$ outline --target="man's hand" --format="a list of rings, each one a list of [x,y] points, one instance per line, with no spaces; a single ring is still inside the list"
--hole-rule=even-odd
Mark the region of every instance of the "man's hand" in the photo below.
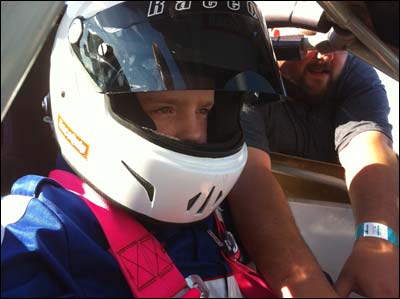
[[[353,291],[361,295],[366,297],[395,298],[399,298],[399,249],[389,242],[382,239],[371,237],[363,237],[356,241],[351,254],[347,260],[335,284],[335,289],[340,297],[347,297]]]
[[[377,222],[388,226],[398,234],[399,218],[399,172],[398,161],[391,147],[391,142],[384,134],[374,131],[369,131],[358,134],[339,154],[339,158],[346,172],[346,181],[353,210],[356,225],[365,222]],[[356,240],[351,254],[346,262],[336,283],[336,289],[340,296],[346,296],[352,291],[368,297],[399,297],[399,249],[389,242],[385,240],[373,237],[363,237]]]

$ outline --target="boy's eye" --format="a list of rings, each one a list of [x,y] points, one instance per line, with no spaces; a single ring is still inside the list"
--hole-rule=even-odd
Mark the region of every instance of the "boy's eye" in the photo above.
[[[200,114],[206,115],[210,112],[210,108],[206,107],[204,108],[200,108],[199,111]]]
[[[171,107],[160,107],[162,108],[155,109],[154,112],[157,113],[166,114],[170,114],[174,112],[173,108]]]

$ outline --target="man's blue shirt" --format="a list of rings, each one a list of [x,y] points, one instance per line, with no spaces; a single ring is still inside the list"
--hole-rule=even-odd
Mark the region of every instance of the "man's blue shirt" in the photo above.
[[[241,116],[242,125],[247,145],[258,148],[267,152],[271,151],[316,160],[334,163],[338,163],[338,152],[342,149],[357,135],[366,131],[378,131],[383,133],[392,140],[391,131],[392,127],[388,120],[388,115],[390,110],[386,92],[375,70],[369,65],[350,54],[347,58],[342,74],[328,94],[318,102],[307,103],[307,99],[301,99],[299,94],[292,92],[289,87],[288,95],[295,99],[278,102],[257,101],[244,106]]]

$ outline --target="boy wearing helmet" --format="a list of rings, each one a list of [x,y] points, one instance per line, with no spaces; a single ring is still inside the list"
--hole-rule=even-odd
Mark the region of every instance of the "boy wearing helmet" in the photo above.
[[[59,27],[51,57],[50,92],[55,134],[67,166],[51,172],[48,178],[26,175],[13,185],[12,194],[2,199],[2,208],[12,212],[2,219],[2,297],[144,297],[193,296],[192,291],[198,289],[197,296],[226,297],[273,296],[272,290],[264,283],[267,273],[263,266],[263,279],[253,270],[239,263],[239,250],[232,234],[226,230],[222,220],[229,210],[229,206],[219,208],[237,180],[246,162],[247,152],[240,126],[239,116],[243,99],[262,96],[275,101],[282,92],[282,87],[260,12],[252,2],[138,1],[117,3],[79,3],[77,7],[69,7]],[[325,294],[335,295],[328,285]]]

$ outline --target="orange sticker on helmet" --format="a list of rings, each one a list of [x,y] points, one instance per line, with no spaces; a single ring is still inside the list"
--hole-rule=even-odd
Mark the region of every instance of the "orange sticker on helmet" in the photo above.
[[[61,117],[59,114],[57,124],[58,128],[63,135],[73,148],[79,152],[86,160],[87,158],[89,148],[88,144],[83,141],[65,122]]]

